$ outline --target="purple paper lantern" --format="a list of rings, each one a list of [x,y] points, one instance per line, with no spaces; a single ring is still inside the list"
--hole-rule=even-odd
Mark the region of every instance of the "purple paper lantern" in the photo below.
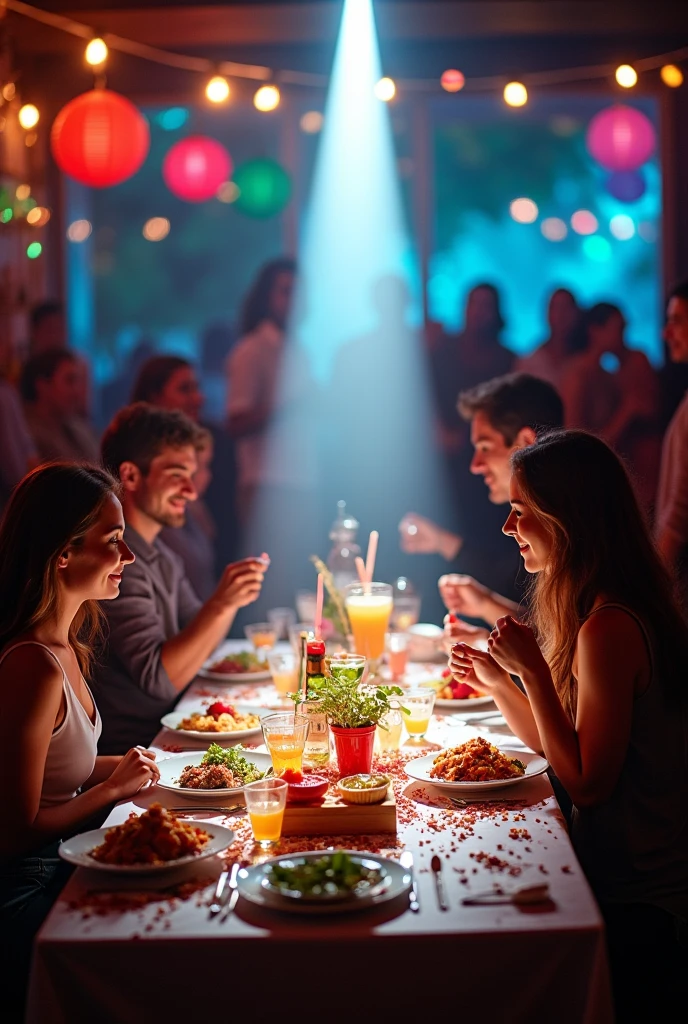
[[[654,128],[649,119],[639,111],[631,107],[623,105],[616,105],[600,112],[591,120],[586,137],[586,145],[591,156],[606,169],[615,172],[635,171],[652,156],[656,145],[656,136]]]
[[[613,173],[607,178],[606,189],[609,194],[621,202],[630,203],[640,199],[644,194],[646,190],[645,180],[639,171],[624,171]]]

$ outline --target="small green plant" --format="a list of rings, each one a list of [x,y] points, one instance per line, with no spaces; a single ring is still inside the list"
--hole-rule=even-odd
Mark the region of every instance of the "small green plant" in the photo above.
[[[375,686],[361,685],[358,678],[347,679],[340,676],[339,678],[327,677],[320,683],[317,692],[309,691],[308,699],[317,699],[319,712],[325,714],[332,725],[342,728],[361,728],[376,725],[391,710],[390,697],[403,697],[403,691],[398,686]],[[400,708],[404,713],[409,714],[408,709]]]

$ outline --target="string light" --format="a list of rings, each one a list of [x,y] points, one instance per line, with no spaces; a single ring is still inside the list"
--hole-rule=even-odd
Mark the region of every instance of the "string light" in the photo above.
[[[214,75],[208,82],[206,86],[205,93],[206,97],[210,102],[218,104],[224,102],[229,98],[231,90],[227,79],[220,75]]]
[[[20,201],[28,199],[31,193],[31,189],[30,185],[26,184],[22,184],[16,187],[15,194],[16,198]]]
[[[528,95],[526,87],[521,82],[510,82],[505,86],[503,94],[504,99],[507,105],[514,107],[522,107],[527,103]]]
[[[598,221],[594,214],[590,211],[582,209],[575,212],[571,218],[571,227],[577,234],[586,235],[592,235],[598,228]]]
[[[374,91],[376,97],[383,102],[390,102],[396,94],[396,86],[394,80],[388,77],[383,77],[375,84]]]
[[[624,88],[631,88],[636,85],[638,78],[637,74],[634,68],[628,64],[624,64],[616,68],[615,76],[617,83]]]
[[[549,217],[542,221],[541,226],[541,231],[544,237],[549,241],[558,242],[564,240],[568,234],[568,230],[566,224],[562,219],[555,217]]]
[[[12,82],[8,82],[3,86],[2,91],[2,95],[3,99],[7,101],[11,101],[14,97],[16,93],[16,85]]]
[[[262,112],[269,112],[277,108],[280,102],[281,97],[279,89],[274,85],[266,85],[259,88],[254,96],[254,105],[256,109]]]
[[[153,217],[146,221],[142,230],[143,237],[148,241],[155,242],[163,240],[170,233],[170,222],[167,218],[161,217]]]
[[[303,132],[307,134],[316,134],[320,132],[324,122],[324,118],[322,113],[318,111],[308,111],[300,118],[300,126]]]
[[[665,85],[671,88],[677,88],[684,82],[684,76],[680,68],[673,64],[663,65],[660,71],[660,75],[662,80]]]
[[[633,220],[628,214],[617,214],[610,219],[609,227],[611,233],[616,239],[624,241],[632,238],[635,234],[635,225]]]
[[[24,104],[20,109],[18,115],[19,124],[25,129],[33,129],[38,123],[40,116],[38,109],[34,104]]]
[[[69,241],[76,243],[84,242],[90,235],[92,231],[92,224],[86,219],[79,219],[74,221],[68,226],[66,234]]]
[[[510,205],[510,215],[516,222],[526,224],[532,223],[537,219],[538,213],[538,208],[535,202],[528,198],[519,198],[512,201]]]
[[[34,241],[27,246],[26,253],[29,259],[36,259],[41,255],[42,251],[42,245],[39,241]]]
[[[38,206],[28,211],[26,216],[26,220],[29,225],[36,227],[41,227],[48,223],[51,215],[49,209]]]
[[[452,93],[456,93],[462,90],[465,84],[465,77],[462,72],[456,69],[447,69],[442,75],[440,81],[442,88],[447,92]]]
[[[109,52],[107,45],[102,38],[98,37],[91,40],[88,44],[85,51],[85,57],[86,63],[93,67],[98,67],[104,64],[107,59]]]

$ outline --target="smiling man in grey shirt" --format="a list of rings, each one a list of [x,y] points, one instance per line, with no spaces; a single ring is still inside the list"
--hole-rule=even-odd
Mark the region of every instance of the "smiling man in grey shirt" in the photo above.
[[[183,524],[187,502],[196,499],[193,477],[197,467],[196,452],[203,439],[200,429],[183,414],[137,403],[119,412],[103,436],[102,451],[104,465],[121,480],[127,542],[137,559],[123,575],[118,599],[104,607],[109,627],[106,647],[93,681],[93,692],[104,724],[99,749],[100,753],[120,753],[136,744],[147,745],[157,733],[161,716],[173,707],[180,694],[227,633],[239,608],[251,603],[259,596],[268,558],[249,559],[227,566],[213,595],[201,604],[185,576],[181,560],[158,538],[163,526],[179,527]]]

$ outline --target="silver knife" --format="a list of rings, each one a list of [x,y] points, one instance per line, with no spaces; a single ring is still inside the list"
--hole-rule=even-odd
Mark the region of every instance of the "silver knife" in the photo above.
[[[409,873],[411,881],[411,887],[409,891],[409,909],[414,912],[418,912],[420,908],[417,889],[413,867],[413,856],[410,851],[406,850],[402,852],[400,859],[400,865]]]
[[[237,878],[239,870],[239,863],[235,862],[232,867],[228,883],[228,889],[231,894],[226,902],[226,906],[220,921],[225,921],[233,911],[238,899],[239,893],[237,883]]]
[[[225,869],[220,874],[216,887],[213,900],[209,907],[209,916],[212,918],[221,911],[224,904],[222,899],[229,876],[229,871]]]
[[[198,813],[217,813],[226,815],[240,811],[246,811],[245,804],[237,804],[225,807],[210,805],[205,805],[193,806],[195,805],[167,807],[167,809],[179,814]]]

